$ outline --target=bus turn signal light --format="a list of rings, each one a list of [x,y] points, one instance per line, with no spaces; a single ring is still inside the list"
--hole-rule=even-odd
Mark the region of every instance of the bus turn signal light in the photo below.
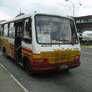
[[[75,56],[74,62],[75,61],[80,61],[80,56]]]

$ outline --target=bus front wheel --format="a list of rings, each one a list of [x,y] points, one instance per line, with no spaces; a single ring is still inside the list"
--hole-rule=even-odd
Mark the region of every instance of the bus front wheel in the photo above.
[[[24,68],[27,73],[32,76],[34,75],[34,70],[33,72],[32,67],[30,62],[26,57],[23,61]]]

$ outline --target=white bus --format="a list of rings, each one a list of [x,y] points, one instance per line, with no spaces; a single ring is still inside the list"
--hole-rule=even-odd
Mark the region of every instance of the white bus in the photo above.
[[[6,21],[0,24],[0,29],[1,37],[0,35],[2,50],[3,54],[10,57],[14,59],[15,62],[23,66],[26,70],[32,74],[36,71],[55,70],[64,69],[68,70],[72,68],[76,67],[80,65],[80,44],[77,35],[77,31],[73,20],[69,18],[58,15],[48,14],[36,13],[35,13],[28,15],[24,15],[20,16],[8,21]]]

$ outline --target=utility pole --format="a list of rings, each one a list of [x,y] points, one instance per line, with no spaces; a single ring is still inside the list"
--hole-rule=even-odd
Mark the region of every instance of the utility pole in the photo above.
[[[73,17],[75,17],[75,5],[72,1],[68,0],[64,0],[70,2],[72,4],[73,8]],[[81,4],[79,3],[79,5],[83,5]]]
[[[75,15],[75,6],[73,2],[69,0],[64,0],[70,2],[72,4],[73,8],[73,18]]]

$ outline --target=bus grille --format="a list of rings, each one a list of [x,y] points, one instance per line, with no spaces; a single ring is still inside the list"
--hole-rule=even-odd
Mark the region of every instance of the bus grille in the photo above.
[[[54,63],[67,62],[72,62],[74,59],[76,55],[80,55],[80,51],[78,50],[74,51],[70,50],[63,50],[65,51],[60,51],[46,52],[41,52],[41,58],[46,58],[47,59],[48,57],[48,62],[50,63]]]

